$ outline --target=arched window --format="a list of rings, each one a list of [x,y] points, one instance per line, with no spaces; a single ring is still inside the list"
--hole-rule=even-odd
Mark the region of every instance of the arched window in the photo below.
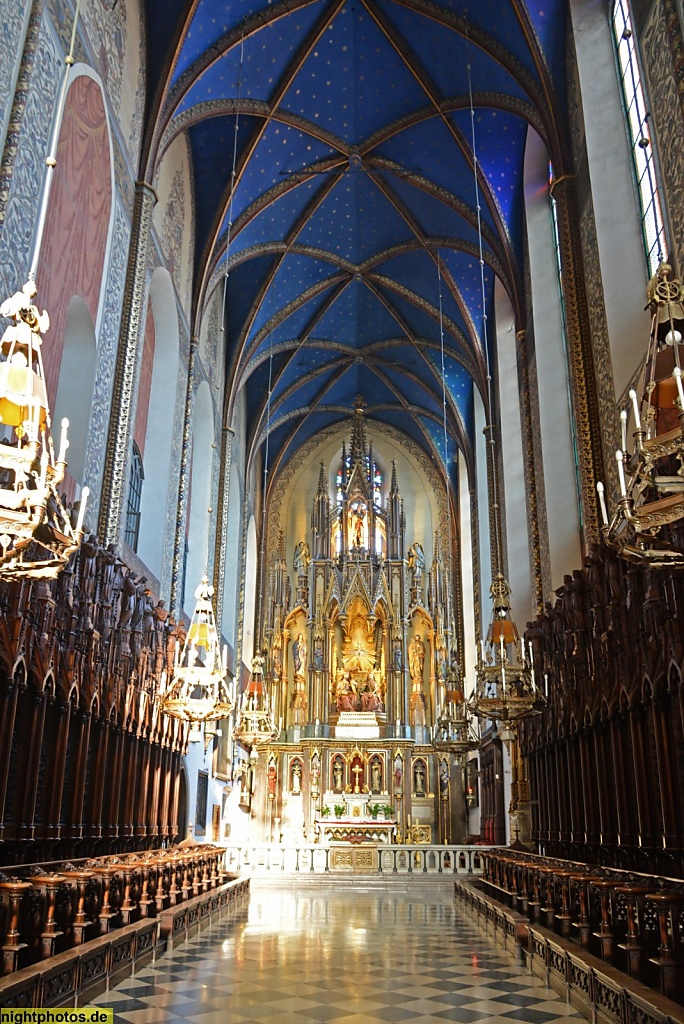
[[[134,441],[130,470],[126,517],[125,540],[132,550],[137,551],[140,520],[140,514],[144,476],[143,461],[137,445]]]
[[[614,0],[611,19],[616,48],[625,109],[641,209],[641,221],[648,266],[651,274],[656,272],[658,264],[667,254],[667,248],[662,211],[658,190],[655,162],[651,141],[646,104],[636,50],[630,10],[627,0]]]

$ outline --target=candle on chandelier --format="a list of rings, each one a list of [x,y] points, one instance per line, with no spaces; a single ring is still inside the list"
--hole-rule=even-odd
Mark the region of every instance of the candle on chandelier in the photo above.
[[[68,448],[69,444],[67,437],[67,432],[69,424],[69,420],[66,417],[61,420],[61,430],[59,450],[57,462],[65,462],[66,458],[66,449]]]
[[[90,492],[89,488],[87,486],[82,489],[80,497],[78,517],[76,527],[76,534],[82,533],[83,529],[84,518],[88,499]]]
[[[622,450],[618,450],[616,453],[616,458],[618,469],[620,488],[622,497],[626,497],[627,495],[626,483],[624,469],[624,459]]]
[[[636,391],[634,389],[630,389],[629,393],[629,397],[632,403],[633,410],[636,429],[641,430],[641,424],[639,408]]]
[[[596,485],[597,489],[603,522],[606,527],[609,523],[605,501],[604,492],[604,487],[603,483],[599,481]]]

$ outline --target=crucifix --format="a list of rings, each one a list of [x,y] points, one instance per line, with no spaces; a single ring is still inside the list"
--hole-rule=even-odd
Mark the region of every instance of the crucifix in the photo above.
[[[363,768],[357,764],[352,768],[352,772],[355,776],[355,780],[354,791],[357,794],[361,792],[359,782],[359,775],[363,773]]]

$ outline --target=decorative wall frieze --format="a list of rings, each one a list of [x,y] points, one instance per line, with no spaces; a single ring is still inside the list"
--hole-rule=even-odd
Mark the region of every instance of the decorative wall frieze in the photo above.
[[[121,317],[121,326],[112,394],[112,402],[102,484],[99,524],[99,534],[106,543],[118,543],[122,528],[127,483],[126,472],[134,414],[134,395],[147,285],[147,253],[152,213],[157,195],[149,184],[138,181],[131,232],[131,242]]]

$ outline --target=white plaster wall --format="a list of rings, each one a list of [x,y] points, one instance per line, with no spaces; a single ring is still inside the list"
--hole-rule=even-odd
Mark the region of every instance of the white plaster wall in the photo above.
[[[564,574],[570,572],[581,563],[579,510],[571,422],[571,414],[553,225],[548,187],[548,156],[544,144],[533,130],[529,128],[525,159],[525,200],[530,268],[542,451],[552,586],[554,590],[561,585]]]
[[[608,4],[594,0],[571,0],[570,9],[577,56],[588,159],[616,396],[621,395],[643,355],[649,329],[648,318],[644,311],[645,291],[648,275],[640,223],[640,213],[618,79],[608,15]]]
[[[503,482],[505,494],[505,530],[508,560],[508,581],[512,589],[511,602],[513,617],[521,630],[525,623],[532,616],[532,592],[527,522],[527,505],[525,487],[523,454],[514,316],[510,301],[498,279],[495,285],[495,319],[497,340],[498,382],[502,429]]]
[[[68,307],[64,338],[64,345],[52,424],[52,434],[56,451],[59,447],[62,421],[65,417],[69,422],[67,459],[68,471],[79,486],[84,482],[86,450],[89,436],[96,361],[96,341],[94,328],[88,308],[80,297],[72,296]]]
[[[469,695],[474,685],[474,673],[476,660],[475,637],[475,617],[472,530],[468,472],[466,462],[460,450],[458,456],[459,501],[459,518],[461,561],[460,565],[462,588],[464,640],[464,650],[459,654],[464,672],[466,696]]]
[[[153,213],[153,223],[161,244],[167,264],[172,276],[181,308],[188,316],[191,308],[192,258],[194,242],[194,229],[192,195],[191,160],[189,145],[184,135],[177,137],[163,156],[154,184],[158,197]]]
[[[176,480],[170,496],[172,450],[174,434],[174,414],[176,407],[176,392],[179,385],[179,334],[177,310],[171,278],[165,268],[157,268],[153,274],[150,289],[151,314],[154,320],[155,336],[154,359],[146,430],[144,463],[145,477],[142,494],[138,554],[157,577],[161,579],[164,544],[164,534],[160,527],[160,510],[167,510],[169,499],[176,501]]]
[[[212,461],[215,439],[213,408],[208,384],[204,380],[199,386],[195,399],[192,424],[192,462],[188,541],[188,552],[184,599],[184,609],[191,616],[195,603],[195,592],[207,567],[211,498]]]
[[[254,517],[252,514],[247,527],[247,542],[245,564],[245,587],[242,654],[242,662],[251,672],[253,654],[255,649],[255,626],[258,556],[256,526]]]

